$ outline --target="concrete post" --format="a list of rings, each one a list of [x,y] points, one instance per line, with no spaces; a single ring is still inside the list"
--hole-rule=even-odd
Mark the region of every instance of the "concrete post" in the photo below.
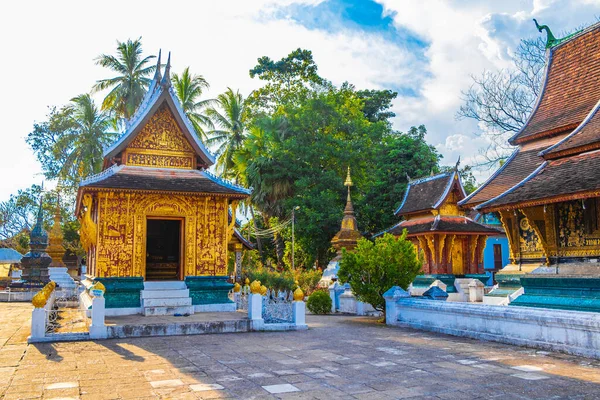
[[[90,328],[90,338],[95,339],[107,339],[107,330],[105,324],[105,298],[102,296],[94,296],[92,302],[92,322]]]
[[[263,321],[262,314],[262,294],[249,294],[248,317],[249,319],[255,321]]]
[[[332,302],[331,311],[331,313],[335,313],[337,311],[336,304],[336,294],[335,290],[336,288],[337,282],[335,282],[329,286],[328,291],[329,289],[329,294]]]
[[[398,315],[397,302],[402,298],[410,298],[410,294],[398,286],[393,286],[386,292],[385,292],[383,296],[385,300],[386,306],[386,314],[385,316],[386,320],[386,324],[390,325],[395,323],[398,319]]]
[[[32,317],[31,334],[30,338],[33,340],[39,339],[43,339],[45,335],[46,325],[46,320],[47,316],[45,308],[34,308],[32,312]]]
[[[469,301],[472,302],[483,302],[484,288],[484,284],[480,281],[478,279],[474,279],[469,283],[468,287],[469,293]]]
[[[306,310],[306,306],[304,301],[294,301],[293,304],[293,318],[294,324],[298,327],[303,328],[307,327],[305,319]]]

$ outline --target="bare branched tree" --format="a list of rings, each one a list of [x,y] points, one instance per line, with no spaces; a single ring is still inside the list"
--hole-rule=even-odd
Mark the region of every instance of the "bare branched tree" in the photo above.
[[[473,84],[463,95],[464,103],[457,113],[457,119],[470,118],[478,121],[483,130],[482,135],[489,139],[489,146],[481,151],[486,160],[478,166],[494,167],[498,162],[507,158],[511,151],[507,141],[509,137],[516,133],[522,128],[531,112],[542,85],[545,61],[545,43],[542,38],[522,40],[512,58],[513,67],[495,72],[485,71],[479,76],[472,76]]]

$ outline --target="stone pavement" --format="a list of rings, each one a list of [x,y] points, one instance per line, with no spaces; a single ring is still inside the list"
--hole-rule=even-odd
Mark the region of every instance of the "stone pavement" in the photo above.
[[[51,398],[111,399],[122,398],[160,398],[327,399],[332,398],[383,399],[489,399],[600,399],[600,361],[560,354],[386,326],[371,318],[343,316],[308,316],[309,331],[271,332],[144,338],[105,341],[26,345],[23,329],[29,317],[30,305],[0,303],[0,399]]]

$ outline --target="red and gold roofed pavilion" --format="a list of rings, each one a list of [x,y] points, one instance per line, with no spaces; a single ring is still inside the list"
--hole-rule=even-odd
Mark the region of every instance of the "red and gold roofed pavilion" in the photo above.
[[[484,274],[483,253],[488,236],[502,234],[497,230],[478,223],[467,217],[464,211],[459,208],[457,203],[466,197],[459,174],[456,167],[451,171],[416,180],[410,180],[401,204],[395,212],[396,216],[403,217],[402,221],[386,231],[399,237],[406,228],[408,238],[424,256],[423,272],[427,275],[471,275]]]
[[[206,170],[216,161],[202,142],[185,114],[171,85],[170,68],[170,54],[162,77],[159,54],[156,72],[147,92],[137,111],[127,123],[125,132],[104,153],[103,171],[82,181],[77,194],[76,214],[81,222],[80,240],[87,252],[87,267],[92,279],[101,280],[110,294],[113,283],[118,291],[132,285],[138,288],[145,280],[183,280],[187,283],[199,277],[213,277],[223,280],[227,278],[228,249],[233,244],[244,245],[240,235],[235,235],[235,215],[238,202],[250,196],[249,190],[219,178]],[[107,296],[107,307],[129,307],[128,301],[110,303]],[[129,302],[139,304],[139,297]]]
[[[539,31],[546,30],[548,34],[545,75],[542,89],[532,112],[524,127],[508,141],[516,148],[506,162],[476,191],[460,203],[464,207],[470,207],[484,213],[493,212],[499,213],[509,241],[511,263],[501,274],[536,272],[537,277],[545,277],[537,273],[550,272],[555,275],[590,277],[600,277],[600,268],[596,262],[600,254],[600,131],[600,22],[563,39],[556,40],[547,26],[539,27]],[[595,287],[600,290],[600,282],[586,281]],[[556,304],[555,308],[574,308],[567,305]],[[562,284],[569,284],[563,278]],[[600,312],[600,303],[596,307]]]

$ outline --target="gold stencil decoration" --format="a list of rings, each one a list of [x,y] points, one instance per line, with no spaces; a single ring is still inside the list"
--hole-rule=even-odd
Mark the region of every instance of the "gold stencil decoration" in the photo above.
[[[125,150],[124,161],[127,165],[138,166],[145,166],[161,168],[170,168],[191,169],[195,168],[195,154],[194,150],[182,132],[168,106],[164,103],[145,125]]]
[[[147,218],[171,218],[180,219],[183,225],[182,258],[183,276],[216,275],[227,275],[227,198],[222,197],[114,192],[99,192],[98,216],[99,224],[99,238],[96,250],[96,276],[101,277],[111,276],[116,277],[145,276],[146,258]]]

